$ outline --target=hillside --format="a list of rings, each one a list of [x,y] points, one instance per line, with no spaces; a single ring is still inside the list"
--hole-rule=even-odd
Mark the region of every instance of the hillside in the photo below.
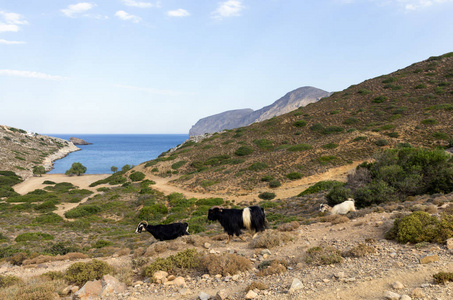
[[[322,173],[333,167],[351,164],[371,159],[376,151],[403,143],[431,148],[452,146],[453,133],[453,52],[437,57],[433,57],[392,73],[368,80],[336,93],[317,102],[283,115],[245,127],[214,134],[200,142],[187,141],[176,149],[163,154],[157,159],[146,163],[141,166],[149,174],[172,178],[174,185],[193,191],[208,192],[237,195],[249,193],[252,189],[264,191],[270,190],[268,182],[261,179],[274,179],[285,185],[298,178]]]
[[[70,152],[80,150],[75,146],[66,140],[28,132],[24,130],[6,126],[0,124],[0,171],[12,171],[24,178],[32,176],[32,171],[34,166],[43,165],[48,172],[52,167],[52,161],[63,157]]]
[[[331,93],[309,86],[299,88],[288,93],[270,105],[264,107],[255,111],[248,109],[233,110],[206,117],[199,120],[189,131],[189,136],[202,135],[206,133],[213,133],[228,129],[233,129],[246,126],[256,122],[264,121],[273,117],[281,115],[319,100],[330,95]]]

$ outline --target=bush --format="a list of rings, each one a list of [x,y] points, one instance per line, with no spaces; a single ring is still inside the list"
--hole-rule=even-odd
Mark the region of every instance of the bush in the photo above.
[[[324,247],[318,246],[320,247],[315,247],[308,249],[304,260],[308,264],[319,265],[317,266],[324,265],[328,265],[336,263],[342,263],[343,259],[340,251],[332,246],[328,246]]]
[[[263,139],[258,139],[253,141],[260,149],[268,151],[272,151],[274,148],[273,142],[269,140]]]
[[[340,145],[333,143],[330,143],[323,145],[322,148],[327,149],[334,149],[338,147]]]
[[[49,214],[42,215],[35,218],[32,222],[32,223],[39,224],[55,224],[59,223],[63,221],[63,218],[60,216],[54,213],[47,213]]]
[[[386,233],[386,239],[393,239],[401,243],[411,243],[430,242],[435,240],[438,230],[439,222],[436,217],[432,217],[427,213],[422,211],[418,211],[411,214],[400,219],[396,219],[392,228],[389,232]]]
[[[22,280],[19,278],[15,276],[11,275],[0,275],[0,288],[5,288],[16,284],[21,282]]]
[[[248,169],[252,171],[258,171],[263,170],[269,167],[268,166],[266,163],[258,162],[256,162],[251,165],[250,165]]]
[[[262,277],[277,274],[281,274],[287,271],[287,267],[288,263],[286,261],[282,260],[273,260],[271,261],[265,261],[261,263],[258,267],[260,271],[255,275],[258,277]]]
[[[222,274],[223,276],[232,275],[236,274],[240,272],[244,272],[250,269],[252,265],[250,261],[246,258],[242,256],[234,254],[229,254],[218,256],[214,254],[209,254],[201,258],[200,264],[200,268],[204,271],[212,275]]]
[[[269,192],[263,192],[258,195],[259,198],[265,200],[271,200],[275,198],[276,197],[275,193]]]
[[[371,101],[374,103],[382,103],[388,99],[388,97],[384,96],[379,96],[375,98]]]
[[[49,240],[53,240],[54,238],[54,236],[46,233],[36,232],[29,232],[27,233],[19,234],[15,239],[16,242],[34,241]]]
[[[433,276],[435,283],[440,284],[445,284],[450,281],[453,281],[453,272],[440,272],[433,275]]]
[[[99,206],[95,205],[80,205],[68,211],[64,214],[66,218],[79,218],[92,215],[97,213],[101,211],[102,210]]]
[[[176,268],[184,269],[188,269],[197,268],[199,265],[200,254],[194,249],[187,249],[180,252],[175,255],[172,255],[166,258],[157,258],[149,265],[145,267],[142,271],[142,275],[149,278],[153,279],[153,276],[156,271],[165,271],[169,273],[175,273]]]
[[[306,121],[302,120],[299,120],[295,122],[292,124],[296,127],[302,127],[306,126],[307,122],[306,124]]]
[[[91,247],[96,248],[102,248],[113,245],[113,242],[104,240],[100,239],[102,240],[97,240],[93,246]]]
[[[376,145],[381,147],[384,146],[388,145],[390,143],[386,140],[384,139],[380,139],[375,142]]]
[[[333,181],[320,181],[313,185],[308,188],[296,196],[300,197],[305,195],[317,193],[323,191],[327,191],[332,189],[337,186],[340,187],[344,186],[344,183],[332,180]]]
[[[78,252],[80,249],[74,246],[68,245],[66,243],[62,242],[58,242],[49,247],[46,251],[47,252],[52,255],[64,255],[71,252]]]
[[[344,132],[345,129],[343,127],[335,126],[329,126],[325,128],[322,131],[323,134],[332,134]]]
[[[65,275],[65,279],[71,283],[79,286],[83,286],[87,281],[96,280],[100,279],[105,275],[113,272],[113,268],[108,264],[102,261],[96,260],[95,259],[90,262],[85,263],[79,262],[73,264],[66,270]]]
[[[252,154],[254,151],[252,147],[248,146],[241,146],[235,151],[235,155],[240,156],[246,156]]]
[[[269,183],[269,187],[272,188],[276,188],[281,186],[281,182],[277,180],[271,180]]]
[[[141,172],[134,172],[130,174],[129,177],[132,181],[140,181],[144,179],[145,178],[145,174]]]
[[[288,174],[287,173],[286,177],[291,180],[295,180],[300,179],[303,177],[302,174],[301,174],[297,172],[292,172]]]
[[[345,201],[349,198],[352,197],[352,193],[350,189],[345,187],[341,185],[334,185],[334,186],[331,190],[326,196],[327,201],[330,206],[333,206],[337,204],[341,203]]]
[[[78,162],[74,162],[71,167],[71,168],[64,173],[67,175],[77,175],[79,176],[83,174],[87,171],[87,168],[80,163]]]
[[[421,124],[428,125],[433,125],[437,124],[437,120],[430,118],[431,119],[426,119],[421,121]]]
[[[175,170],[179,169],[181,167],[187,163],[187,161],[183,161],[185,160],[177,162],[173,164],[172,164],[171,168]]]

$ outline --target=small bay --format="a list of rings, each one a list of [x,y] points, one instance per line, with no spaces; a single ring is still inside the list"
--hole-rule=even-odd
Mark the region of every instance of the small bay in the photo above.
[[[77,145],[82,151],[71,152],[68,156],[54,162],[54,168],[47,173],[54,174],[65,173],[71,166],[75,162],[81,162],[87,169],[86,174],[100,174],[111,173],[111,167],[114,166],[120,170],[126,164],[135,166],[139,164],[156,158],[162,153],[180,144],[190,137],[186,134],[45,134],[47,135],[64,139],[69,141],[70,137],[74,137],[82,139],[92,145]]]

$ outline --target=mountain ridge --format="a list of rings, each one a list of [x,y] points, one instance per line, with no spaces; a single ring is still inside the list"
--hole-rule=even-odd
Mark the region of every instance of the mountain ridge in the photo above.
[[[275,117],[317,101],[324,97],[328,97],[331,93],[311,86],[304,86],[289,92],[271,104],[255,111],[249,108],[245,109],[231,110],[206,117],[199,120],[189,131],[189,136],[195,136],[210,133],[218,132],[229,129],[233,129],[246,126],[256,122],[263,121]]]

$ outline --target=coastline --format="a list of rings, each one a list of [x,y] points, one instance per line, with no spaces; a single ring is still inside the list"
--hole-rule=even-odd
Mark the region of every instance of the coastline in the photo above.
[[[56,152],[44,158],[42,165],[43,165],[46,171],[47,172],[53,169],[53,162],[59,159],[61,159],[65,157],[70,153],[77,151],[78,151],[82,150],[76,146],[71,142],[66,141],[69,145],[62,148],[61,148]]]

